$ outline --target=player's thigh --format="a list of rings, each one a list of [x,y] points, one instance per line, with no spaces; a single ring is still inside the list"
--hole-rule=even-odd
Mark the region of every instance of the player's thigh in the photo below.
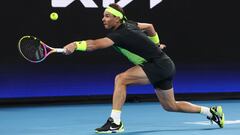
[[[125,80],[127,84],[149,84],[150,82],[147,76],[143,70],[140,66],[135,66],[131,68],[122,73],[123,77],[124,75],[124,80]]]

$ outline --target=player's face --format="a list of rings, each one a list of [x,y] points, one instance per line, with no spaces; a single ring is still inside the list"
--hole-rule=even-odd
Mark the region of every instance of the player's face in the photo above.
[[[114,16],[110,13],[105,11],[103,15],[102,22],[103,20],[103,24],[105,28],[106,29],[114,29],[118,26],[120,21],[119,18]]]

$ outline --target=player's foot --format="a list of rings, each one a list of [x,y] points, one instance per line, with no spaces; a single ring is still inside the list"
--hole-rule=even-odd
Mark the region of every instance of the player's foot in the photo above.
[[[117,133],[122,132],[124,131],[124,127],[121,121],[119,125],[118,125],[114,123],[112,118],[110,116],[110,119],[109,117],[107,121],[102,127],[98,128],[95,129],[96,133]]]
[[[212,114],[213,115],[212,118],[208,117],[207,117],[210,121],[211,119],[211,123],[213,121],[218,124],[220,128],[223,128],[224,126],[224,122],[225,120],[223,111],[221,106],[213,106],[215,107],[211,107],[210,110],[210,111]]]

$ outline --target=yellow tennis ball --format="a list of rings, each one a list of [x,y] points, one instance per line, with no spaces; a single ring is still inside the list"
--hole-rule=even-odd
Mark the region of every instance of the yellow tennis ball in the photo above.
[[[55,21],[56,20],[58,19],[58,14],[56,12],[52,12],[50,15],[50,19]]]

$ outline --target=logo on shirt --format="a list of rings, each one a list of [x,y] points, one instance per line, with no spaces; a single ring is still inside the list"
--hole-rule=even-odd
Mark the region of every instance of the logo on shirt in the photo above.
[[[52,7],[59,7],[63,8],[68,6],[75,1],[80,1],[85,8],[96,8],[100,7],[93,1],[95,0],[51,0],[51,3]],[[134,0],[120,0],[116,3],[122,7],[124,7],[131,3]],[[163,1],[161,0],[149,0],[150,5],[150,9],[154,8],[157,5]],[[114,3],[115,3],[115,0],[102,0],[102,7],[106,8],[109,4]]]

